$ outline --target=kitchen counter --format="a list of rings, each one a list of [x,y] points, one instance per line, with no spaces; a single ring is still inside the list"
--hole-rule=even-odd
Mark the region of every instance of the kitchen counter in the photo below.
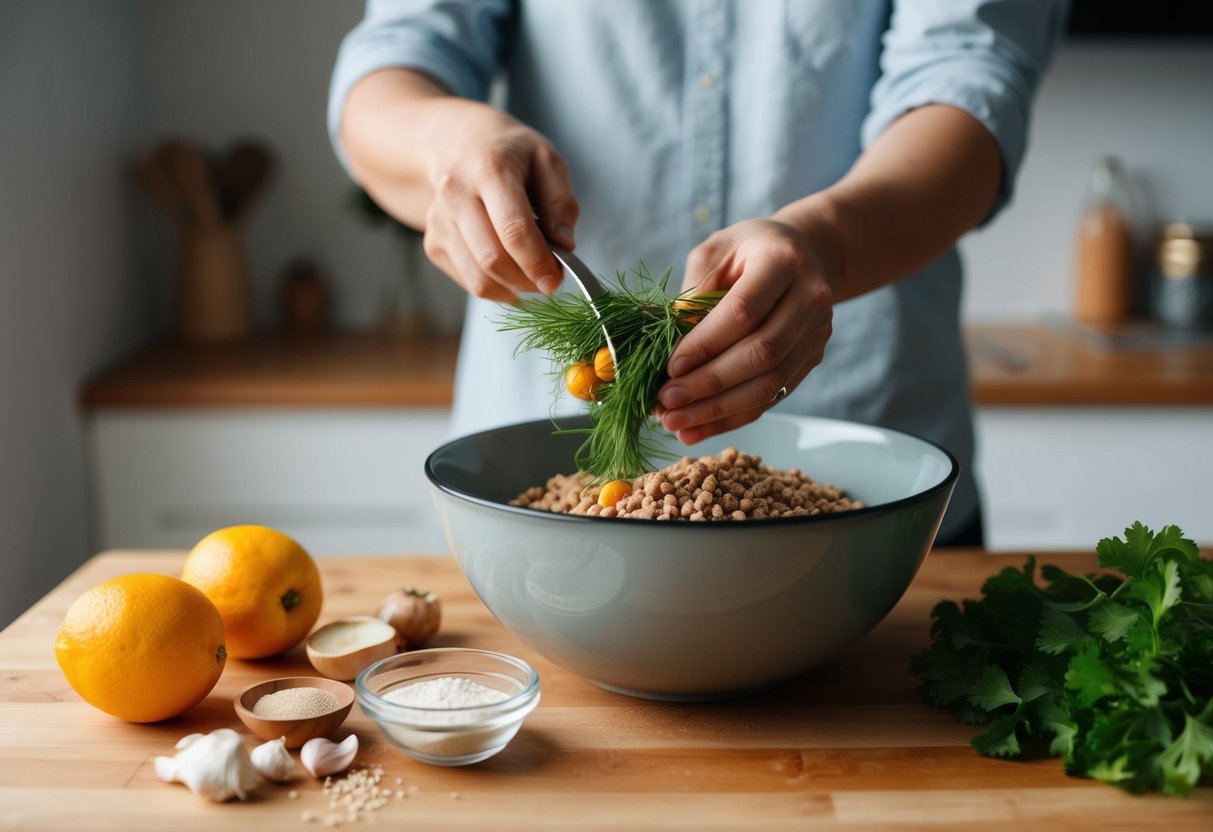
[[[154,344],[85,382],[79,398],[85,409],[111,408],[266,407],[449,407],[459,338],[449,336],[420,340],[410,340],[369,332],[338,332],[316,336],[261,335],[243,343],[204,345],[170,341]]]
[[[83,386],[80,398],[85,409],[169,407],[378,407],[449,406],[458,342],[453,336],[425,341],[407,341],[370,333],[336,333],[312,338],[261,336],[245,343],[209,347],[168,341],[152,346],[92,378]],[[982,326],[966,329],[971,361],[971,387],[977,405],[1176,405],[1213,404],[1213,349],[1207,347],[1143,349],[1112,351],[1093,348],[1077,337],[1048,326]]]
[[[971,326],[966,329],[973,399],[977,406],[1181,406],[1213,404],[1213,346],[1144,346],[1117,348],[1096,345],[1114,339],[1097,337],[1065,326]]]
[[[1190,799],[1135,797],[1094,781],[1066,777],[1058,760],[1009,761],[981,758],[967,744],[975,729],[919,702],[906,662],[927,640],[929,610],[939,599],[975,596],[983,579],[1005,565],[1021,565],[1023,555],[990,555],[974,550],[932,553],[898,607],[846,655],[774,691],[725,703],[682,705],[635,700],[602,691],[546,661],[506,632],[477,600],[449,557],[320,558],[326,596],[322,619],[372,611],[386,588],[408,583],[431,588],[443,598],[444,625],[433,646],[463,645],[515,653],[533,663],[542,678],[542,701],[511,745],[494,758],[472,767],[444,769],[415,762],[388,745],[356,707],[337,737],[352,730],[362,741],[359,763],[382,765],[388,785],[418,790],[360,822],[367,828],[467,829],[542,828],[888,829],[962,828],[1079,830],[1213,828],[1213,788],[1202,787]],[[251,803],[214,805],[155,779],[152,761],[185,734],[228,726],[246,733],[232,712],[231,699],[245,685],[269,677],[312,673],[300,651],[260,663],[230,660],[214,692],[190,713],[162,724],[130,726],[86,706],[68,686],[53,659],[54,634],[70,602],[85,589],[118,574],[140,571],[179,574],[183,552],[118,551],[94,557],[0,635],[0,829],[302,829],[301,812],[326,812],[318,784],[303,776],[293,801],[286,787],[263,785]],[[1094,567],[1092,554],[1042,556],[1073,570]]]

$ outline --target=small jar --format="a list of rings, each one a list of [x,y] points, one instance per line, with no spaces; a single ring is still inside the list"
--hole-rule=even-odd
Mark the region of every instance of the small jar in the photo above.
[[[1158,247],[1150,295],[1152,316],[1159,323],[1172,328],[1190,330],[1213,330],[1213,227],[1198,227],[1188,223],[1176,222],[1164,226]]]

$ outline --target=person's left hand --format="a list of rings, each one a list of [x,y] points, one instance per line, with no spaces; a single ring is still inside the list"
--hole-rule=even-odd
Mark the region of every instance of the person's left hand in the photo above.
[[[759,219],[740,222],[713,234],[689,254],[682,290],[728,290],[719,303],[676,347],[666,368],[671,379],[661,388],[656,413],[664,427],[688,445],[749,423],[783,397],[781,390],[792,391],[822,359],[832,328],[833,293],[819,254],[805,235],[790,226],[774,220]]]

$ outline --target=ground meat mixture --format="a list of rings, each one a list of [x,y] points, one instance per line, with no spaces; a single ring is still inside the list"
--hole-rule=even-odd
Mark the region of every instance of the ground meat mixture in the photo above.
[[[798,469],[783,471],[762,464],[761,458],[727,448],[717,456],[685,457],[664,469],[643,475],[632,481],[632,491],[612,506],[602,507],[599,503],[600,485],[593,485],[588,474],[556,475],[543,487],[532,487],[512,501],[512,505],[560,513],[637,519],[706,521],[759,519],[802,516],[839,512],[862,507],[863,503],[849,499],[833,485],[814,481]]]

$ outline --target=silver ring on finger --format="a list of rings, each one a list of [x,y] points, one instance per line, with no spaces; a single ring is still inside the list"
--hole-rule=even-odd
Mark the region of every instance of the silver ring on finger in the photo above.
[[[782,386],[776,393],[773,399],[776,403],[781,401],[788,395],[788,390],[786,386]]]

